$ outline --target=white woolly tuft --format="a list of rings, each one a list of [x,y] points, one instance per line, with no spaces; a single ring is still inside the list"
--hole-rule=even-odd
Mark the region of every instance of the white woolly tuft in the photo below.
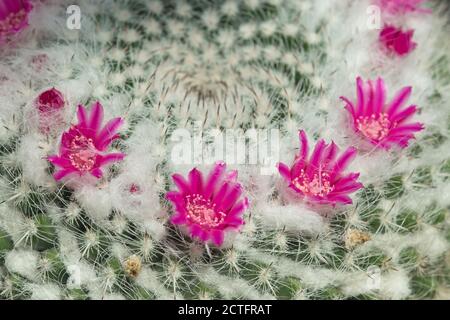
[[[285,228],[286,231],[310,235],[315,235],[324,231],[325,229],[325,222],[323,217],[305,207],[298,205],[278,206],[272,205],[274,206],[268,206],[257,211],[261,218],[263,224],[270,228],[281,229]]]
[[[38,254],[36,251],[21,249],[16,249],[7,253],[5,257],[5,265],[7,269],[11,272],[16,273],[27,278],[31,280],[35,279],[36,275],[38,259]]]

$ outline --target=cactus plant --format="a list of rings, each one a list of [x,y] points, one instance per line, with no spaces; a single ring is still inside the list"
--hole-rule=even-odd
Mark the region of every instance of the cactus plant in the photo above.
[[[26,14],[18,29],[6,30],[0,53],[0,298],[9,299],[449,299],[450,269],[450,124],[450,52],[448,6],[437,1],[228,0],[224,1],[140,0],[64,1],[26,1]],[[5,27],[10,0],[0,0],[0,32]],[[407,117],[416,126],[408,131],[400,126]],[[402,34],[402,40],[386,33],[386,28]],[[336,160],[337,147],[344,151],[347,156]],[[370,22],[374,17],[380,23],[375,29]],[[214,147],[220,139],[223,152]]]

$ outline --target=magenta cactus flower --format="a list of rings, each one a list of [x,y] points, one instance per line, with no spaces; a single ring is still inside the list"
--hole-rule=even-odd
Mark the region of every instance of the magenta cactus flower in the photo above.
[[[422,7],[422,4],[426,2],[426,0],[375,0],[375,4],[380,6],[383,11],[393,14],[404,14],[409,12],[426,13],[430,13],[432,9],[426,9]]]
[[[330,204],[334,206],[337,204],[351,204],[353,200],[348,196],[364,186],[357,181],[360,173],[345,173],[345,170],[357,154],[356,148],[350,147],[339,156],[339,150],[337,146],[333,141],[327,145],[323,139],[318,141],[310,157],[309,156],[309,146],[307,137],[305,131],[301,130],[299,134],[301,148],[299,154],[295,158],[293,165],[290,167],[283,163],[278,163],[278,170],[281,175],[289,184],[289,188],[295,191],[297,195],[314,204]]]
[[[204,242],[210,241],[217,246],[221,246],[224,240],[225,233],[230,230],[239,230],[244,223],[243,218],[243,214],[248,206],[248,199],[242,196],[242,188],[241,184],[237,182],[237,171],[232,171],[226,174],[226,166],[224,162],[217,162],[205,180],[201,172],[195,168],[190,171],[187,180],[180,174],[171,175],[173,180],[179,191],[171,191],[166,194],[166,198],[173,204],[176,213],[171,218],[171,222],[176,225],[184,225],[191,236],[199,239]]]
[[[63,94],[55,88],[52,88],[41,93],[37,98],[35,102],[35,105],[38,111],[39,117],[39,129],[42,133],[47,134],[51,133],[51,128],[58,127],[64,123],[64,120],[62,114],[63,109],[66,104]]]
[[[117,131],[123,123],[122,118],[115,118],[111,120],[102,128],[101,127],[103,120],[103,107],[99,102],[95,102],[89,113],[81,104],[78,107],[77,115],[78,119],[78,124],[72,125],[70,129],[62,134],[59,155],[48,156],[47,160],[60,169],[54,173],[54,177],[57,181],[71,174],[84,175],[88,173],[97,178],[103,177],[102,167],[115,162],[120,161],[124,158],[125,154],[121,153],[106,153],[107,149],[113,141],[119,138]]]
[[[30,0],[0,0],[0,44],[6,41],[19,32],[27,26],[28,26],[28,16],[33,7]]]
[[[345,108],[349,112],[353,129],[359,136],[377,147],[389,149],[396,144],[402,148],[407,147],[410,139],[414,139],[414,133],[424,129],[423,124],[416,122],[410,123],[409,120],[413,117],[417,110],[416,105],[411,105],[406,108],[402,108],[410,96],[413,88],[409,86],[401,89],[395,96],[390,103],[386,103],[386,91],[385,84],[382,78],[378,78],[375,83],[369,80],[365,84],[359,76],[356,81],[357,83],[357,101],[355,106],[347,97],[340,97],[346,104]]]
[[[386,52],[395,54],[399,56],[403,56],[409,53],[415,49],[417,45],[412,39],[414,32],[413,28],[402,32],[402,29],[389,25],[385,25],[380,32],[379,36],[379,40]]]
[[[44,113],[46,113],[56,111],[64,107],[65,103],[63,95],[60,91],[54,88],[52,88],[41,93],[38,97],[36,103],[37,109],[38,107],[39,112]]]

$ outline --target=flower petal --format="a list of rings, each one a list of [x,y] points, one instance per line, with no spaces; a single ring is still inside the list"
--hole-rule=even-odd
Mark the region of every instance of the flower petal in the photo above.
[[[278,163],[277,166],[279,172],[284,179],[290,182],[291,180],[290,169],[286,164],[282,163]]]
[[[304,161],[306,161],[308,156],[309,150],[308,142],[306,134],[304,130],[300,130],[299,132],[300,146],[301,146],[300,153],[300,159]]]
[[[334,203],[351,204],[353,203],[352,199],[347,195],[341,195],[337,194],[339,195],[332,195],[328,197],[327,196],[327,200],[332,202]]]
[[[204,198],[209,199],[214,192],[215,192],[218,187],[218,183],[223,175],[226,169],[226,166],[224,162],[219,162],[214,165],[214,166],[209,175],[206,181],[205,187],[204,190]]]
[[[104,156],[101,156],[101,161],[100,159],[99,165],[101,166],[116,162],[121,161],[124,159],[125,155],[124,153],[111,153]]]
[[[170,218],[171,223],[177,225],[185,224],[187,222],[186,217],[185,215],[177,214],[176,215],[172,215]]]
[[[374,83],[370,80],[368,80],[367,83],[369,96],[368,98],[367,107],[365,111],[365,115],[367,116],[371,116],[373,114],[375,107],[375,90],[373,84]]]
[[[84,106],[80,104],[81,105],[78,105],[77,113],[77,117],[78,119],[79,125],[84,127],[87,126],[88,120],[88,118],[85,107]]]
[[[354,182],[352,183],[340,186],[338,186],[328,195],[330,196],[335,194],[348,193],[352,193],[364,187],[362,183],[356,182]]]
[[[350,100],[343,96],[341,96],[340,99],[346,103],[345,109],[351,114],[353,120],[355,120],[357,118],[354,105],[353,104]]]
[[[95,168],[90,171],[90,172],[93,176],[97,178],[101,178],[103,175],[103,173],[101,169],[99,168]]]
[[[123,119],[119,117],[120,118],[115,118],[109,121],[100,132],[97,137],[97,141],[96,146],[100,151],[102,151],[109,145],[108,141],[111,141],[111,138],[115,137],[117,131],[122,124],[123,126]]]
[[[103,112],[103,107],[98,101],[96,102],[95,102],[91,110],[89,120],[88,127],[94,134],[94,135],[99,131],[103,118],[104,110]]]
[[[320,140],[319,140],[315,147],[313,152],[309,163],[307,167],[306,172],[308,176],[312,174],[314,172],[318,170],[320,170],[321,162],[324,150],[326,145],[324,140],[322,139]]]
[[[220,205],[222,202],[228,191],[228,190],[230,183],[226,182],[220,187],[220,188],[217,193],[213,195],[213,201],[216,205]]]
[[[189,172],[188,178],[190,186],[191,189],[193,193],[201,194],[203,190],[203,180],[201,172],[200,172],[196,167]]]
[[[413,123],[409,124],[401,125],[393,129],[389,132],[389,137],[393,137],[395,136],[409,134],[415,132],[420,131],[424,129],[424,127],[422,123]]]
[[[234,204],[234,205],[230,211],[228,212],[227,219],[230,218],[240,215],[248,208],[248,200],[249,199],[245,198],[244,199]]]
[[[224,198],[221,203],[218,203],[218,210],[227,211],[234,205],[241,195],[242,193],[242,188],[240,184],[235,183],[231,185],[231,189]]]
[[[229,172],[226,176],[225,180],[229,182],[236,182],[237,180],[238,175],[238,171],[237,170],[233,170]]]
[[[333,140],[330,145],[328,145],[324,151],[324,156],[323,160],[325,164],[329,164],[326,167],[326,169],[331,169],[330,167],[331,165],[334,161],[336,157],[339,150],[339,149]]]
[[[364,114],[365,101],[364,94],[364,83],[361,77],[357,77],[357,81],[356,79],[357,85],[357,98],[356,113],[356,117],[358,117]]]
[[[221,230],[213,230],[211,233],[211,239],[214,244],[219,247],[223,244],[224,238],[224,232]]]
[[[374,106],[373,113],[376,114],[383,112],[386,96],[386,89],[384,81],[380,76],[377,80],[374,98]]]
[[[340,175],[341,172],[344,171],[353,160],[356,157],[357,151],[354,147],[349,147],[338,159],[333,167],[332,174],[331,172],[330,179],[333,180]]]
[[[71,162],[68,159],[64,158],[54,155],[47,157],[47,160],[54,165],[60,167],[67,167],[71,166]]]
[[[392,101],[387,108],[388,115],[390,118],[395,115],[401,106],[408,100],[410,96],[412,91],[412,86],[407,86],[409,87],[402,88],[396,95]]]
[[[53,175],[54,179],[57,181],[58,181],[70,174],[76,172],[75,170],[71,169],[61,169],[63,170],[56,171]]]
[[[416,111],[417,111],[417,107],[415,105],[411,105],[413,106],[410,106],[404,110],[398,113],[391,118],[390,121],[393,122],[401,123],[407,120],[412,116],[413,116]]]
[[[173,174],[172,177],[172,179],[175,184],[183,195],[191,192],[191,188],[190,188],[189,184],[183,176],[179,174]]]

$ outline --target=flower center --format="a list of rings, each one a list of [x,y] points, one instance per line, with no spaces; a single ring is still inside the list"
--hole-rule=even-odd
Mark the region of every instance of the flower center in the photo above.
[[[374,140],[379,141],[385,138],[389,133],[392,127],[391,123],[386,113],[382,113],[377,116],[373,113],[370,117],[364,116],[366,117],[360,117],[356,120],[357,128],[363,135],[369,138]]]
[[[186,205],[187,215],[188,219],[197,224],[203,227],[209,228],[213,228],[217,227],[223,223],[226,215],[224,212],[215,210],[216,205],[209,200],[205,199],[202,195],[196,194],[186,195]]]
[[[93,143],[93,139],[88,138],[81,134],[79,134],[74,137],[70,143],[69,159],[72,165],[80,171],[85,172],[91,170],[95,165],[98,152]]]
[[[292,184],[305,195],[311,195],[316,196],[323,197],[327,195],[334,190],[334,186],[330,183],[329,173],[325,172],[321,172],[315,173],[312,179],[305,173],[303,168],[300,173],[296,178],[292,180]]]
[[[22,9],[17,12],[10,13],[9,15],[2,20],[0,20],[0,35],[3,35],[8,34],[12,31],[18,28],[22,22],[26,17],[27,13],[24,9]]]

